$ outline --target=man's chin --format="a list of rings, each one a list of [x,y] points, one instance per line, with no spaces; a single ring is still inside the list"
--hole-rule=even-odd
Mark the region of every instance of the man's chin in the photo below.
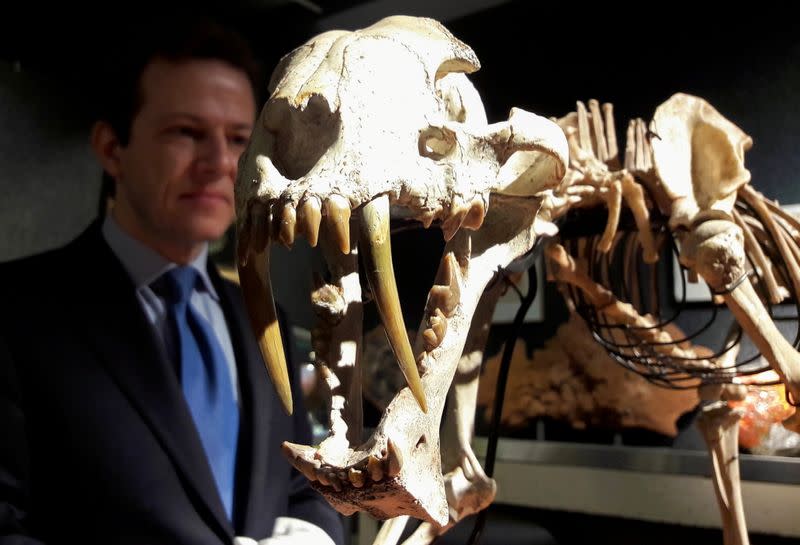
[[[188,234],[190,239],[201,243],[215,243],[224,237],[232,222],[216,221],[211,222],[206,221],[204,222],[198,222],[192,225]]]

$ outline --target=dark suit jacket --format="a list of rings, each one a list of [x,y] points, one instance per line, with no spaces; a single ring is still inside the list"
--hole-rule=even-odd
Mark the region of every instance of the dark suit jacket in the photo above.
[[[323,528],[338,544],[344,541],[339,517],[286,461],[279,450],[283,440],[310,444],[310,432],[297,381],[293,379],[295,416],[287,416],[274,392],[250,329],[238,287],[221,279],[212,265],[209,271],[222,302],[236,356],[241,393],[241,424],[233,524],[226,517],[175,372],[167,361],[136,298],[134,285],[103,239],[97,222],[67,247],[0,266],[0,530],[0,543],[205,544],[230,544],[234,535],[269,537],[276,517],[283,515],[305,519]]]

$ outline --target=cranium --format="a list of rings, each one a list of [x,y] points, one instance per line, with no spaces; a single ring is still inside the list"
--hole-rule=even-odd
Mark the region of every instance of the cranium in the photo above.
[[[321,245],[331,277],[318,283],[311,299],[321,324],[312,334],[317,362],[331,391],[331,434],[319,447],[285,444],[283,449],[292,464],[343,514],[363,509],[382,519],[405,514],[443,526],[493,497],[494,483],[484,475],[469,446],[475,391],[455,396],[454,404],[472,403],[444,428],[453,430],[455,452],[440,458],[439,429],[445,401],[456,371],[475,375],[475,339],[470,327],[485,327],[483,318],[472,324],[482,293],[500,269],[531,250],[541,224],[535,219],[544,196],[559,184],[567,168],[567,142],[558,124],[523,110],[513,108],[507,121],[488,125],[479,95],[465,75],[480,68],[475,53],[434,20],[395,16],[355,32],[334,31],[317,36],[284,58],[271,76],[271,96],[262,111],[250,145],[241,160],[237,194],[240,279],[267,368],[288,411],[293,408],[269,280],[269,247],[274,242],[292,245],[297,235],[304,235],[312,246]],[[440,225],[447,243],[413,349],[409,342],[396,289],[390,250],[390,217]],[[408,384],[392,400],[372,436],[362,443],[359,372],[362,296],[356,254],[363,254],[364,268],[388,338]],[[491,494],[469,499],[472,485]],[[489,291],[486,305],[491,305],[498,295]],[[462,500],[475,506],[454,505]]]

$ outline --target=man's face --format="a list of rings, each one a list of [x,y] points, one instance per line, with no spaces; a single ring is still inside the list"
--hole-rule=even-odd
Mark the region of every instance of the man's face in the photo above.
[[[115,218],[133,236],[174,260],[194,254],[201,244],[221,237],[234,218],[234,183],[237,171],[237,162],[250,136],[255,115],[255,102],[247,76],[232,66],[216,60],[194,60],[176,63],[158,60],[147,66],[141,77],[142,105],[132,122],[128,145],[119,147],[118,186],[114,209]]]

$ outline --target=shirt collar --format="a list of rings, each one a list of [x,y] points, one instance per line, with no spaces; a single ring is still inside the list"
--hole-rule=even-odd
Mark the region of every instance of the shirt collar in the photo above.
[[[178,265],[166,259],[155,251],[128,234],[109,213],[104,219],[102,227],[103,236],[113,252],[119,259],[133,281],[137,289],[149,288],[150,284],[168,270]],[[220,300],[208,274],[207,268],[208,250],[208,244],[204,244],[200,253],[189,265],[196,269],[206,290],[215,300]]]

